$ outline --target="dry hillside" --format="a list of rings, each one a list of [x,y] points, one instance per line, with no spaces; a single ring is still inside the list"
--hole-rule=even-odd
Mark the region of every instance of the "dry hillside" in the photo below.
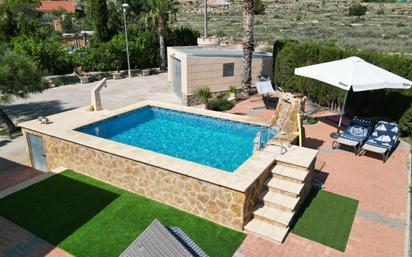
[[[333,41],[342,46],[390,52],[400,52],[412,54],[412,3],[397,4],[391,3],[365,3],[368,7],[368,12],[361,20],[348,16],[348,8],[352,2],[347,0],[338,1],[334,0],[329,1],[323,0],[298,0],[294,1],[286,0],[261,0],[266,4],[265,14],[256,16],[255,23],[255,32],[257,43],[262,46],[271,46],[275,39],[291,38],[300,40],[305,39]],[[240,0],[227,1],[232,4],[224,6],[217,6],[209,5],[209,33],[234,39],[240,39],[242,31],[241,22]],[[179,9],[177,25],[189,25],[197,28],[202,32],[203,24],[203,0],[181,0]]]

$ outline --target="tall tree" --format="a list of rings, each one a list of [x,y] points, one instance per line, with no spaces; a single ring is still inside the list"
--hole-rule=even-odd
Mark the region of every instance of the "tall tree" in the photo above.
[[[106,0],[90,0],[89,9],[90,14],[93,24],[96,38],[100,41],[106,42],[106,41],[110,40],[110,35],[108,27],[109,15]]]
[[[254,37],[253,33],[254,25],[253,27],[254,13],[254,0],[242,0],[242,5],[243,27],[244,31],[243,34],[243,41],[242,39],[243,47],[243,61],[244,59],[242,82],[242,86],[245,91],[249,91],[251,85],[252,77],[251,79],[252,64],[252,60],[254,48]]]
[[[26,98],[33,93],[38,93],[47,88],[48,84],[44,81],[42,72],[38,69],[36,64],[29,58],[11,51],[1,51],[0,58],[0,103],[4,104],[9,103],[13,100],[13,97],[20,98]],[[5,124],[7,129],[10,134],[16,131],[16,127],[14,124],[4,111],[0,107],[0,120]]]
[[[19,1],[9,0],[5,0],[0,6],[0,40],[5,41],[9,41],[13,37],[17,35],[25,34],[29,34],[37,30],[39,26],[38,18],[40,14],[34,10],[40,3],[40,1],[34,0],[23,0]]]
[[[108,4],[108,30],[111,37],[116,35],[123,31],[124,26],[123,22],[123,18],[122,7],[119,1],[109,1]]]
[[[124,0],[125,3],[129,4],[127,20],[128,20],[128,24],[134,24],[138,26],[142,24],[141,23],[140,17],[142,12],[145,7],[145,4],[146,0]]]
[[[176,17],[177,9],[177,4],[178,4],[176,0],[148,0],[143,13],[142,18],[146,24],[151,25],[157,26],[159,32],[160,66],[161,71],[165,71],[167,66],[166,55],[165,34],[168,23],[175,21]]]

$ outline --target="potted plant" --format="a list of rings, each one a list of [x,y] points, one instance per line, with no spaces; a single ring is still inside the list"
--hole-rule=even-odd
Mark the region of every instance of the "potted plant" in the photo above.
[[[116,66],[116,72],[115,70],[112,74],[114,80],[120,79],[122,78],[120,70],[121,64],[119,59],[115,59],[114,62],[114,63]]]
[[[318,123],[318,121],[316,117],[310,116],[308,115],[304,117],[303,120],[303,125],[314,125]]]
[[[194,94],[194,95],[203,105],[204,103],[206,110],[208,107],[208,103],[209,101],[213,96],[212,92],[211,92],[209,87],[202,87],[195,89]]]
[[[143,68],[142,73],[143,76],[147,76],[151,75],[151,69],[144,69]]]
[[[81,84],[88,83],[89,81],[89,77],[83,70],[81,66],[79,66],[74,69],[75,74],[77,74],[80,80]]]

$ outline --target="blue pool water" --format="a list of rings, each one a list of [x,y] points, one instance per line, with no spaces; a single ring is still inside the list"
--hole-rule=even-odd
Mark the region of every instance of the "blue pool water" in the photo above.
[[[231,172],[238,168],[242,163],[252,155],[253,151],[253,140],[257,132],[264,130],[263,126],[254,125],[182,112],[149,106],[131,112],[79,128],[76,130],[92,135],[104,138],[171,156],[209,166]]]

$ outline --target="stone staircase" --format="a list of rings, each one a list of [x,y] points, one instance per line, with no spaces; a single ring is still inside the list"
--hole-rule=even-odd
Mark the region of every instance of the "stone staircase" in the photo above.
[[[253,213],[253,218],[245,227],[246,232],[277,242],[283,242],[289,230],[292,221],[297,211],[311,187],[313,175],[313,167],[315,162],[316,156],[304,166],[298,165],[293,163],[277,160],[275,166],[271,168],[270,174],[266,180],[262,191],[258,197],[258,202]]]

